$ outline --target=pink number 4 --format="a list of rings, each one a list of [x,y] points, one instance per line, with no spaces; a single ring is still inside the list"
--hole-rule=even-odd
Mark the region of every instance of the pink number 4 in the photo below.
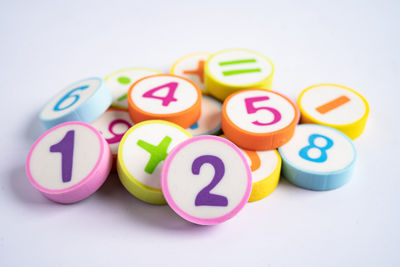
[[[142,96],[148,98],[158,99],[162,101],[162,105],[164,106],[168,106],[171,102],[177,101],[177,100],[174,96],[174,94],[177,88],[178,84],[177,82],[170,82],[168,83],[167,83],[152,89],[144,93]],[[168,88],[168,94],[164,97],[154,95],[154,93],[166,87]]]
[[[262,106],[263,107],[255,107],[254,104],[255,102],[259,102],[267,100],[269,100],[269,96],[261,96],[257,97],[253,97],[247,98],[244,99],[246,107],[247,113],[250,114],[256,113],[259,110],[265,110],[270,111],[273,115],[274,117],[272,121],[267,123],[261,122],[257,120],[252,122],[254,124],[260,126],[266,126],[274,124],[280,121],[281,119],[281,113],[276,109],[275,108]]]

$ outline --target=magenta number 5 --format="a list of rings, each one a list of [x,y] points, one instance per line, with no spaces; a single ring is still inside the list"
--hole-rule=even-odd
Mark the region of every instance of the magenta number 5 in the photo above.
[[[275,108],[262,106],[260,107],[255,107],[254,104],[255,102],[259,102],[267,100],[269,100],[269,96],[258,96],[260,97],[255,97],[245,98],[244,101],[246,106],[247,114],[251,114],[255,113],[260,110],[266,110],[272,113],[274,118],[271,122],[263,123],[265,122],[259,122],[258,120],[251,122],[254,124],[260,126],[266,126],[274,124],[280,121],[281,119],[281,113],[277,110]]]

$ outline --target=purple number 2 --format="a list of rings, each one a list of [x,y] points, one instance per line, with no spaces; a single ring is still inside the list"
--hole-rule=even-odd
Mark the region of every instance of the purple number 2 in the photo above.
[[[195,206],[228,206],[228,199],[224,196],[219,195],[210,193],[211,190],[220,182],[223,177],[225,173],[225,167],[223,161],[219,158],[215,156],[209,155],[204,155],[195,159],[192,165],[192,173],[199,176],[200,169],[203,165],[207,163],[211,164],[214,168],[215,172],[214,176],[211,182],[198,193],[195,200]]]
[[[63,183],[71,181],[72,175],[73,158],[74,144],[74,139],[75,131],[73,130],[69,130],[65,135],[61,141],[56,144],[52,145],[50,148],[50,152],[57,152],[61,153],[62,161],[61,159],[62,171],[62,179]]]

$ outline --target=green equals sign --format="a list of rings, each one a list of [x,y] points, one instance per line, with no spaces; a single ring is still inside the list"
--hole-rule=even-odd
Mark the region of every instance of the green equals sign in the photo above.
[[[224,76],[229,76],[241,74],[252,73],[257,72],[261,72],[261,69],[259,68],[250,68],[248,69],[244,69],[230,70],[224,71],[222,72]],[[239,60],[236,60],[220,62],[219,64],[222,68],[222,66],[227,66],[239,64],[254,63],[258,62],[255,60],[257,59],[243,59]]]

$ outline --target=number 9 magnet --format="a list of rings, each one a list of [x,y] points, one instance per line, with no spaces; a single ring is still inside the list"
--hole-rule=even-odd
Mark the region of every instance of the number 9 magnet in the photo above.
[[[167,158],[162,169],[161,180],[162,191],[166,200],[171,208],[179,215],[183,218],[193,223],[203,225],[212,225],[221,223],[235,216],[243,207],[248,200],[251,192],[252,181],[250,168],[242,152],[236,146],[226,139],[219,137],[218,136],[197,136],[183,142],[174,149]]]
[[[26,170],[28,178],[34,187],[40,191],[46,197],[56,202],[65,203],[73,203],[88,197],[96,191],[105,181],[110,171],[112,163],[112,158],[110,149],[107,142],[97,130],[90,125],[80,122],[68,122],[59,125],[47,131],[35,142],[30,151],[26,163]]]
[[[112,99],[111,93],[106,86],[103,80],[100,78],[95,77],[82,80],[71,84],[50,100],[42,109],[39,115],[39,118],[48,129],[64,122],[71,121],[81,121],[87,123],[91,123],[103,113],[110,106]]]
[[[274,149],[288,142],[293,135],[296,126],[299,118],[299,111],[296,105],[288,98],[276,92],[259,89],[248,89],[232,94],[224,101],[222,113],[222,119],[221,123],[223,132],[227,138],[240,147],[249,150],[269,150]]]

